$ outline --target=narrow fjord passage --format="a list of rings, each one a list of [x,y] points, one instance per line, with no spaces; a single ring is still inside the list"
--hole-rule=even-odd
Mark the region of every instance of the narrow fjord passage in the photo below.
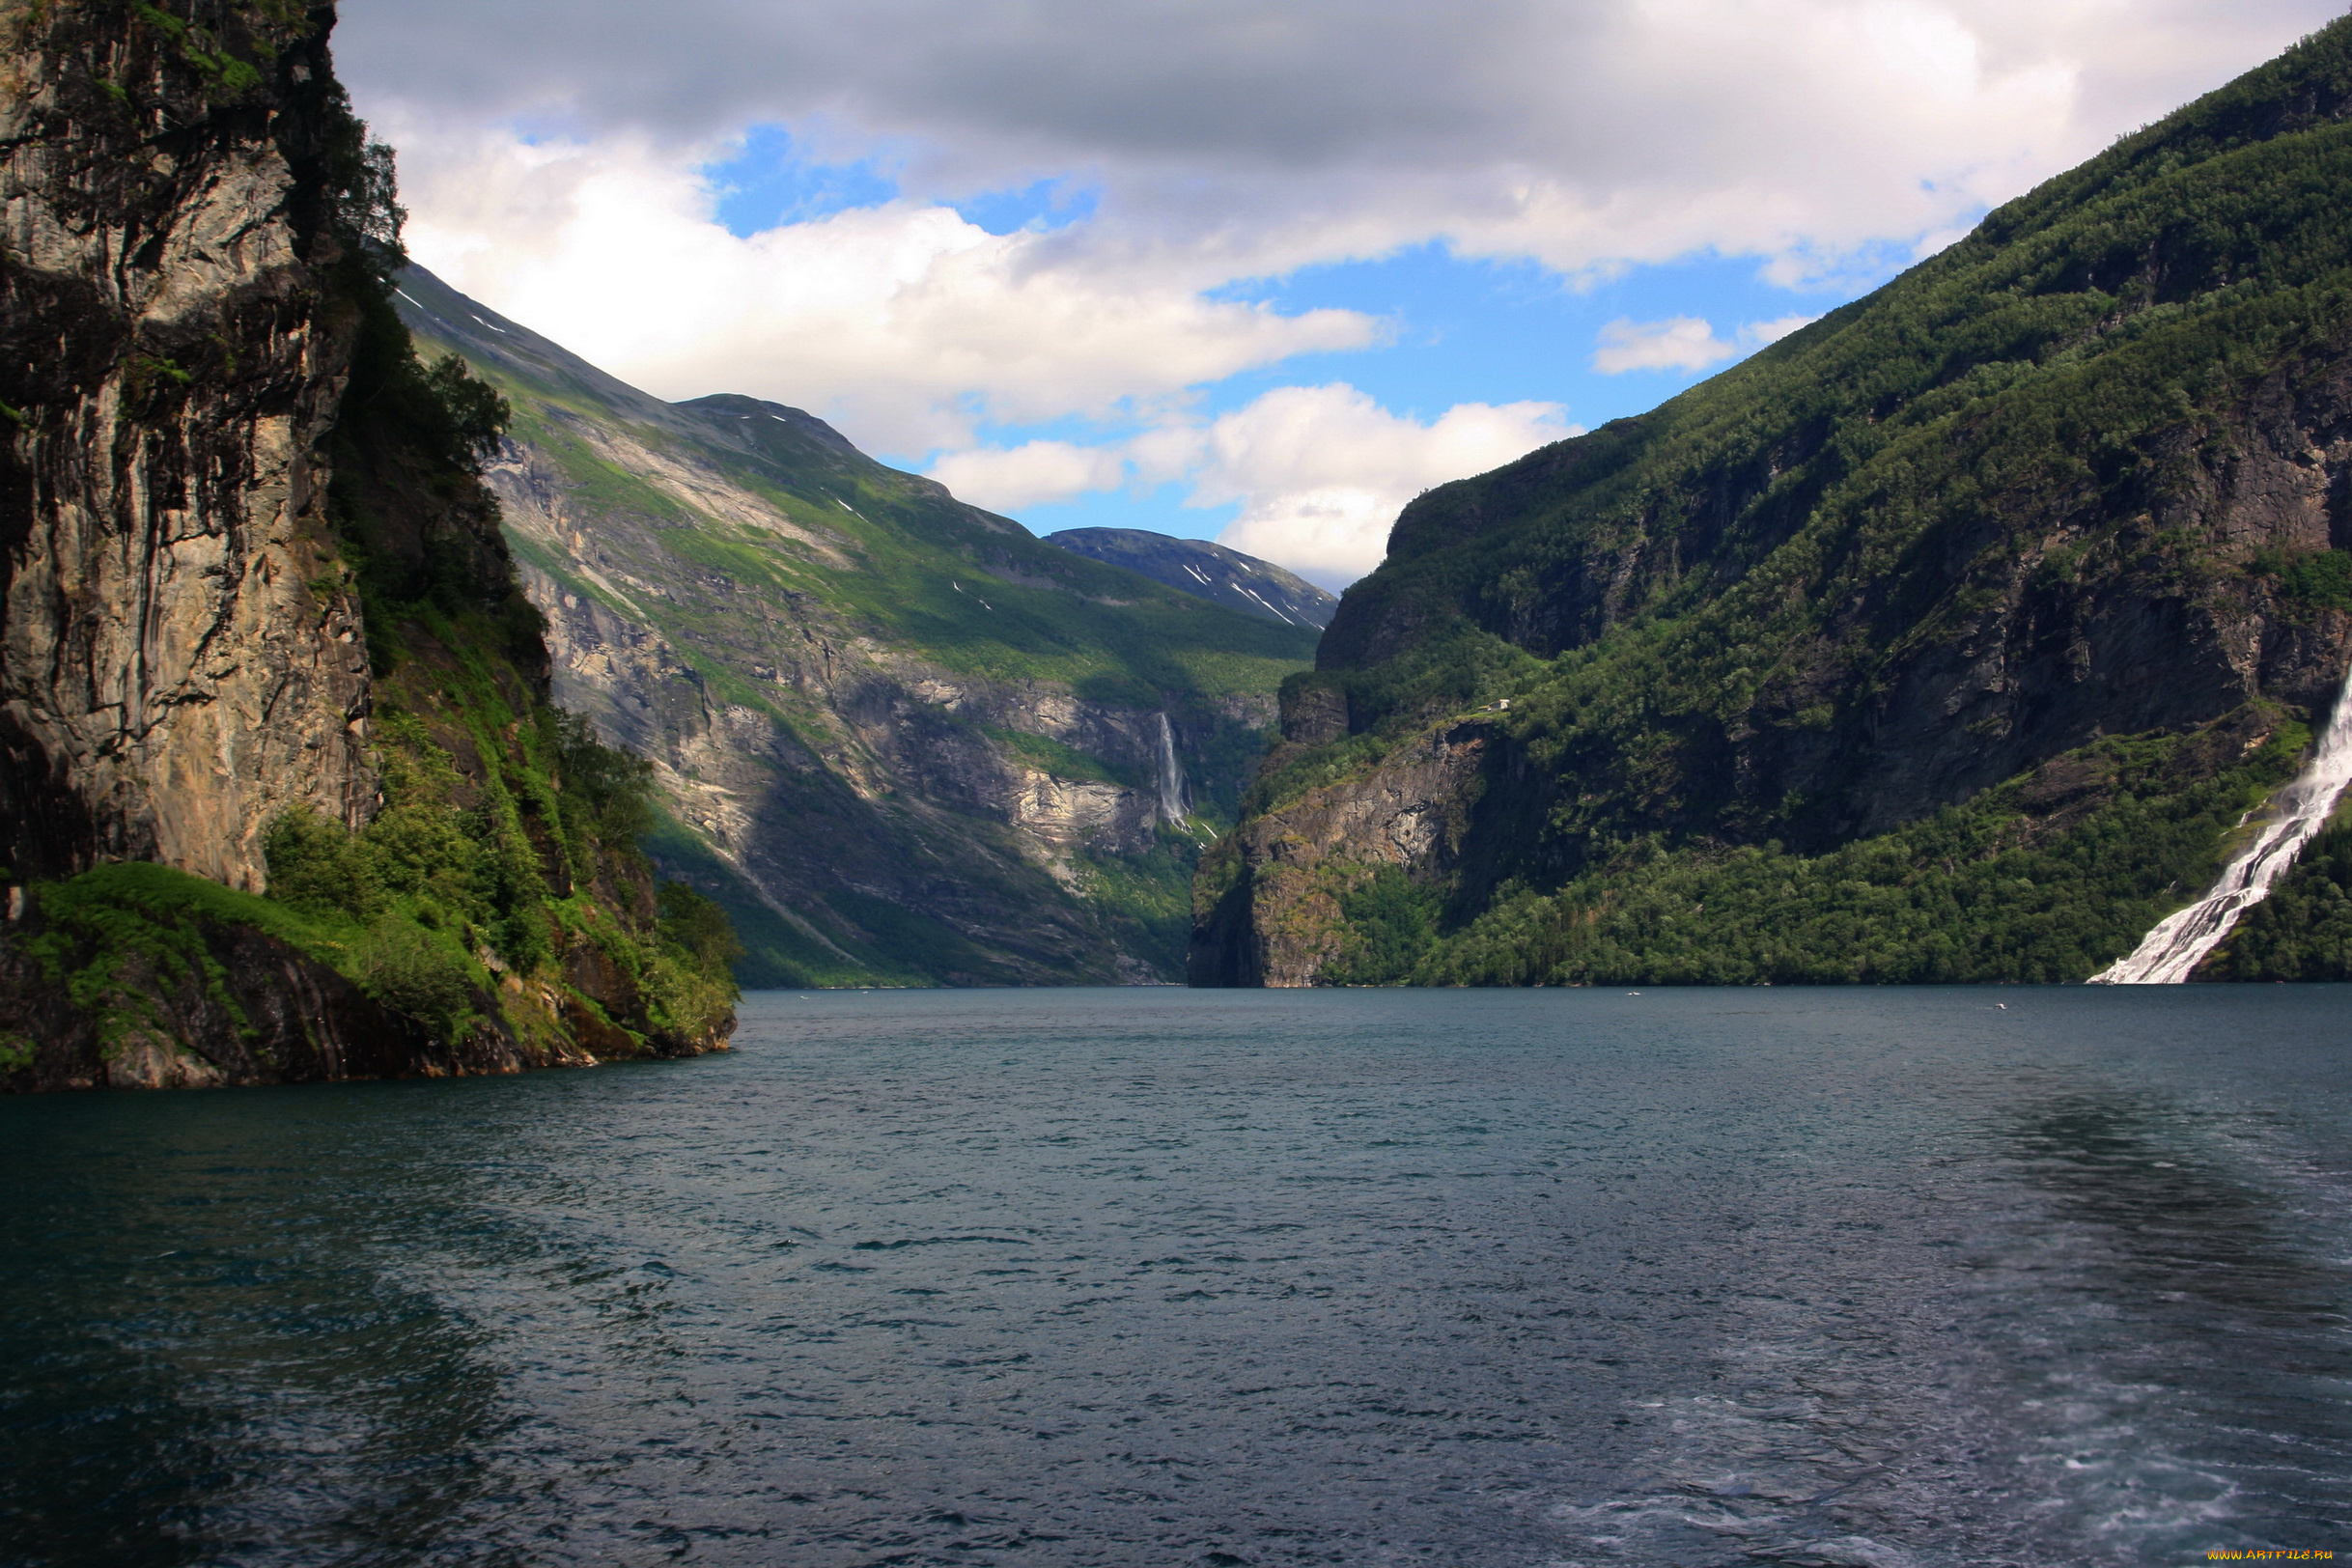
[[[30,1565],[224,1563],[1264,1565],[2188,1564],[2213,1547],[2345,1546],[2352,1490],[2351,1151],[2342,992],[2335,988],[1392,993],[993,992],[753,995],[732,1056],[568,1075],[5,1104],[5,1558]]]

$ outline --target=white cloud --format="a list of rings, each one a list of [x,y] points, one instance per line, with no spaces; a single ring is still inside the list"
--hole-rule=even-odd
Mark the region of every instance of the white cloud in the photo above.
[[[524,115],[591,132],[698,146],[760,121],[786,124],[838,154],[888,157],[919,199],[1075,177],[1102,191],[1101,214],[1075,247],[1206,286],[1438,238],[1470,254],[1533,257],[1566,273],[1714,250],[1759,256],[1789,280],[1831,270],[1859,245],[1911,243],[2032,183],[2333,18],[2338,0],[1399,0],[1372,9],[1351,0],[1033,1],[1018,7],[955,5],[949,0],[350,0],[340,53],[367,112],[476,128]]]
[[[917,451],[966,441],[975,422],[1026,423],[1142,405],[1304,351],[1362,348],[1381,338],[1381,322],[1336,309],[1286,316],[1261,306],[1204,298],[1191,281],[1147,265],[1107,265],[1042,234],[992,235],[946,208],[902,200],[739,238],[714,221],[690,171],[701,155],[626,140],[529,145],[505,136],[443,138],[410,130],[402,136],[404,191],[415,211],[407,237],[415,259],[450,282],[623,378],[669,399],[734,390],[811,407],[836,421],[861,446]]]
[[[1761,347],[1779,340],[1819,319],[1815,316],[1794,314],[1767,321],[1747,323],[1739,330],[1742,342],[1751,347]]]
[[[1623,317],[1605,324],[1599,331],[1600,346],[1591,357],[1594,370],[1611,376],[1637,370],[1676,370],[1694,373],[1776,341],[1819,319],[1814,316],[1794,314],[1771,320],[1745,323],[1738,329],[1735,342],[1719,338],[1709,321],[1694,317],[1679,317],[1641,323]]]
[[[1239,503],[1240,513],[1219,538],[1226,544],[1338,587],[1377,566],[1396,514],[1415,493],[1434,485],[1497,467],[1537,447],[1580,433],[1555,403],[1458,404],[1429,424],[1389,412],[1352,385],[1280,387],[1211,421],[1169,420],[1114,446],[1087,449],[1053,440],[951,454],[934,462],[929,474],[973,503],[1004,511],[1131,484],[1148,488],[1174,481],[1190,485],[1189,506],[1214,507]]]
[[[960,499],[1007,514],[1039,503],[1069,499],[1079,494],[1119,489],[1128,480],[1132,462],[1122,446],[1081,447],[1069,442],[1041,440],[1007,449],[974,449],[947,454],[932,463],[927,476],[948,487]]]
[[[1554,403],[1459,404],[1428,425],[1383,410],[1370,397],[1344,384],[1276,389],[1211,426],[1194,490],[1195,504],[1242,503],[1241,515],[1219,535],[1222,543],[1336,585],[1353,579],[1380,563],[1395,516],[1414,494],[1437,484],[1492,469],[1545,444],[1581,433]]]
[[[1734,356],[1738,348],[1716,337],[1712,325],[1702,318],[1678,317],[1650,322],[1638,322],[1622,317],[1604,325],[1599,331],[1600,345],[1592,356],[1593,369],[1613,376],[1636,370],[1666,370],[1698,371]]]

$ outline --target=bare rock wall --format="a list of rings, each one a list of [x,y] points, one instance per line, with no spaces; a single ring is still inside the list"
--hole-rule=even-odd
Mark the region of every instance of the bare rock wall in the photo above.
[[[125,11],[91,4],[16,13],[0,118],[0,398],[9,407],[0,473],[0,862],[14,879],[70,874],[104,859],[150,858],[248,890],[266,882],[260,840],[268,820],[295,800],[356,826],[378,798],[367,748],[368,668],[355,602],[326,542],[319,445],[341,393],[349,327],[322,311],[315,268],[329,261],[315,213],[305,213],[294,159],[311,155],[328,79],[322,36],[299,28],[273,40],[272,76],[235,90],[190,62],[184,42]],[[197,36],[251,43],[238,7],[198,5]]]

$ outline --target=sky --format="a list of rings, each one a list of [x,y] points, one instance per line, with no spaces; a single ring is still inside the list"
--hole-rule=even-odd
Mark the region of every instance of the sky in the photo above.
[[[456,287],[662,398],[740,392],[809,408],[869,453],[1032,527],[1127,526],[1218,540],[1338,588],[1376,565],[1398,509],[1419,491],[1657,404],[1951,242],[1991,208],[2256,64],[2342,13],[2338,0],[344,0],[336,59],[360,111],[398,151],[411,254]]]

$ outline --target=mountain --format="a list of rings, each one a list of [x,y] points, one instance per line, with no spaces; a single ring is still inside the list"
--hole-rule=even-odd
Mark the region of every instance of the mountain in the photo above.
[[[1201,841],[1229,823],[1274,714],[1277,684],[1311,659],[1315,630],[1245,615],[1035,539],[1015,522],[957,501],[938,484],[882,466],[801,409],[728,394],[667,404],[622,382],[414,267],[402,277],[400,307],[419,340],[459,354],[512,403],[509,441],[487,470],[527,589],[548,619],[556,699],[653,764],[667,821],[653,842],[659,862],[725,906],[749,951],[736,970],[747,985],[1127,983],[1181,979],[1190,919],[1189,886]]]
[[[1337,597],[1276,565],[1215,544],[1132,529],[1080,528],[1047,535],[1044,542],[1090,558],[1123,567],[1163,584],[1249,614],[1287,624],[1325,628],[1337,602]]]
[[[0,543],[6,543],[0,635],[0,1084],[12,1089],[242,1082],[490,1071],[720,1048],[734,1022],[724,918],[686,888],[658,889],[635,841],[648,810],[642,769],[551,707],[540,618],[518,589],[479,469],[504,410],[458,363],[422,363],[389,304],[398,222],[387,150],[370,145],[332,76],[325,44],[333,10],[181,0],[172,7],[14,7],[5,19],[0,185],[12,237],[0,282]]]
[[[2338,22],[2267,65],[1990,214],[1971,236],[1880,289],[1657,408],[1421,496],[1398,518],[1384,566],[1345,594],[1310,674],[1285,685],[1281,733],[1237,828],[1203,860],[1192,974],[1208,984],[2082,980],[2204,887],[2244,817],[2293,770],[2338,695],[2352,645],[2352,23]],[[2352,851],[2338,831],[2200,972],[2210,975],[2341,976],[2352,955],[2340,873]]]

